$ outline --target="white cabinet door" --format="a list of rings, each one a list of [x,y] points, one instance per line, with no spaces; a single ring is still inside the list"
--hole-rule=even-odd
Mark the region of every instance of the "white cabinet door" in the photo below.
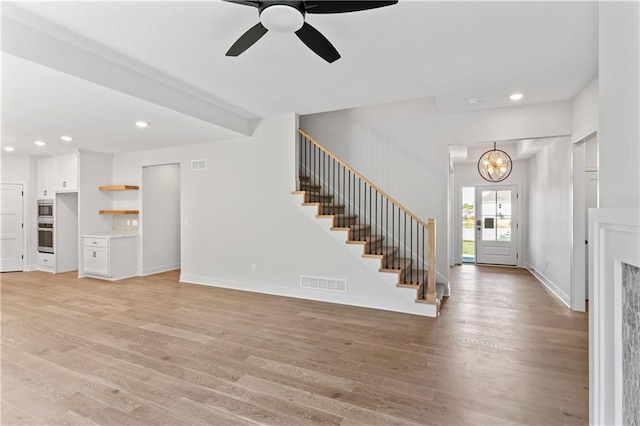
[[[48,197],[49,198],[53,198],[54,169],[54,157],[45,157],[37,160],[37,198],[39,199]]]
[[[89,247],[84,247],[84,273],[94,275],[110,276],[109,261],[109,248]]]
[[[55,179],[54,189],[58,191],[77,191],[78,187],[78,153],[69,153],[67,154],[56,155],[54,163]]]

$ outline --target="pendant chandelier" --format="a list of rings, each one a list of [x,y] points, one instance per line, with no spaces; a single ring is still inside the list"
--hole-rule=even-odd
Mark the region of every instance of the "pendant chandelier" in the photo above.
[[[510,174],[512,170],[512,161],[510,157],[506,152],[496,149],[496,144],[494,141],[494,148],[484,153],[480,158],[478,162],[478,170],[482,178],[490,182],[500,182],[506,179]]]

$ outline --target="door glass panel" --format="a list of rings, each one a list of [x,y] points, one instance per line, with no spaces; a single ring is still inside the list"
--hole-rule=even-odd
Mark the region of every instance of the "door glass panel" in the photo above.
[[[496,229],[496,214],[497,196],[496,191],[482,191],[482,216],[481,220],[482,234],[482,241],[495,241],[497,236]]]
[[[511,223],[512,213],[511,190],[505,190],[503,191],[497,191],[497,204],[496,208],[497,236],[497,241],[511,241]]]
[[[476,218],[475,211],[475,187],[463,187],[462,190],[462,262],[475,262],[475,222]]]

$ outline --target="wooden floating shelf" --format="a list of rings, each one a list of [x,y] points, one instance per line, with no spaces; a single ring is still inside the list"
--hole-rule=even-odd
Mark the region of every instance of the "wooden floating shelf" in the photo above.
[[[108,191],[127,190],[138,190],[140,186],[132,185],[113,185],[111,186],[99,186],[99,190],[102,191]]]
[[[134,214],[139,214],[139,210],[101,210],[100,209],[99,214],[110,214],[115,215]]]

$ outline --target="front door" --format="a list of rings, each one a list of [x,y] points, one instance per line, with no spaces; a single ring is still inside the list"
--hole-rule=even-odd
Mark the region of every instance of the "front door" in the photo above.
[[[0,272],[19,271],[23,271],[23,192],[21,184],[1,184],[0,191]]]
[[[517,242],[518,230],[517,220],[518,194],[516,186],[482,186],[476,188],[476,263],[481,264],[510,265],[514,266],[518,264]]]

